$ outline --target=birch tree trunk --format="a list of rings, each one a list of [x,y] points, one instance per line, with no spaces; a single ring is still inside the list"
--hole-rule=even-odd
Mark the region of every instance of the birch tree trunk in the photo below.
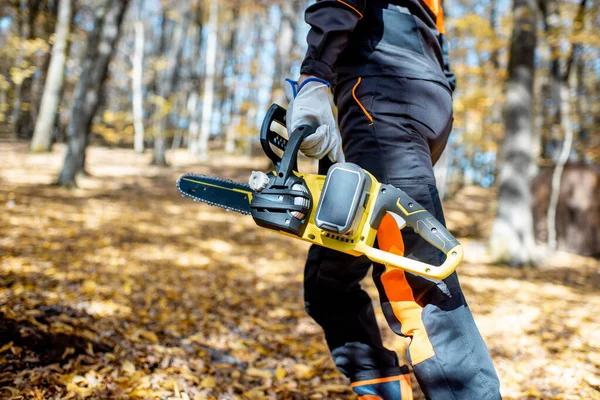
[[[14,139],[18,138],[21,132],[22,122],[23,95],[25,91],[25,87],[31,78],[28,76],[19,76],[14,79],[15,86],[14,89],[14,95],[11,114],[12,118],[12,134]],[[31,9],[28,0],[20,0],[19,4],[20,18],[20,35],[22,40],[28,40],[32,39]],[[15,63],[16,68],[21,69],[24,62],[26,60],[25,53],[26,46],[22,44],[19,48]]]
[[[35,124],[39,116],[40,109],[43,93],[47,79],[47,75],[49,71],[49,67],[51,59],[51,50],[39,58],[38,59],[36,65],[36,71],[40,71],[32,78],[30,97],[31,97],[29,115],[30,113],[30,119],[32,123],[31,129],[32,129],[31,133],[32,137],[35,130]]]
[[[537,22],[537,5],[534,0],[514,0],[514,22],[510,50],[506,94],[504,109],[505,133],[501,149],[498,180],[499,185],[497,214],[493,226],[490,240],[491,254],[496,261],[507,263],[512,266],[535,264],[535,246],[531,205],[530,170],[531,172],[532,120],[534,68],[534,57],[537,40],[536,32]]]
[[[558,84],[560,89],[559,95],[560,103],[559,109],[561,126],[564,133],[564,142],[558,159],[552,175],[551,188],[551,193],[549,202],[547,218],[548,240],[548,245],[551,250],[556,250],[557,246],[557,240],[556,217],[559,197],[561,189],[561,180],[564,168],[569,158],[573,143],[573,130],[571,120],[571,111],[569,99],[570,93],[570,84],[569,80],[573,62],[579,46],[574,44],[569,57],[565,63],[564,74],[561,73],[560,63],[560,59],[555,60],[558,70],[559,80]],[[574,26],[574,33],[579,33],[583,28],[583,21],[586,4],[586,0],[581,0],[579,10],[576,16]],[[558,1],[555,0],[556,14],[557,20],[559,16],[558,7]],[[560,39],[563,35],[558,31],[557,37]]]
[[[241,117],[244,100],[241,95],[244,91],[245,82],[239,77],[244,75],[244,71],[248,63],[246,59],[240,55],[240,49],[245,47],[251,35],[251,31],[250,26],[255,22],[251,15],[247,10],[236,14],[236,32],[233,32],[232,39],[236,43],[230,43],[232,56],[228,58],[232,61],[233,76],[229,88],[229,96],[231,100],[231,104],[229,120],[229,125],[226,131],[226,136],[225,151],[228,153],[233,153],[235,149],[235,145],[239,137],[239,130],[242,126],[242,119]],[[252,71],[248,67],[246,71]]]
[[[208,143],[210,136],[210,129],[214,97],[214,81],[216,60],[217,36],[218,4],[218,0],[211,0],[209,14],[206,57],[206,75],[204,85],[204,91],[202,103],[202,119],[198,146],[196,154],[200,160],[204,161],[208,159]]]
[[[200,125],[199,121],[200,117],[198,102],[199,98],[198,94],[195,89],[189,96],[187,105],[188,109],[188,113],[190,117],[189,133],[190,141],[189,146],[189,150],[192,154],[197,155],[197,153],[193,153],[194,148],[197,144],[199,136],[200,129]]]
[[[191,38],[193,56],[189,66],[191,81],[191,87],[187,102],[187,107],[190,123],[188,130],[188,140],[187,144],[189,153],[192,153],[192,149],[196,146],[199,138],[200,126],[200,120],[201,116],[199,108],[199,90],[201,58],[202,32],[202,20],[201,9],[197,4],[193,4],[197,11],[194,16],[190,34]]]
[[[290,74],[290,68],[294,61],[293,54],[295,34],[294,24],[297,17],[293,2],[282,2],[281,6],[281,20],[277,40],[276,66],[275,73],[275,86],[279,87],[283,86],[285,78]]]
[[[135,22],[135,53],[133,59],[133,77],[132,81],[134,128],[134,151],[141,154],[144,150],[144,135],[143,112],[143,96],[142,92],[143,88],[143,68],[144,46],[144,24],[140,19]]]
[[[75,178],[78,173],[84,172],[85,153],[88,142],[88,137],[92,122],[100,102],[101,91],[107,75],[108,67],[120,35],[122,21],[129,2],[128,0],[110,0],[107,6],[97,10],[94,30],[89,34],[86,53],[83,60],[81,75],[73,96],[71,119],[66,131],[67,139],[67,151],[62,169],[57,184],[64,186],[75,186]]]
[[[189,20],[189,4],[187,0],[180,0],[180,17],[183,19],[176,24],[169,42],[168,52],[166,57],[167,61],[167,65],[162,73],[158,83],[159,85],[159,95],[165,100],[167,100],[175,86],[179,69],[179,57],[183,48],[183,41]],[[168,113],[166,113],[157,124],[158,129],[155,131],[154,148],[152,163],[154,165],[164,166],[168,165],[166,157],[167,143],[166,132],[168,125]],[[163,26],[163,35],[165,34],[165,30]]]
[[[229,116],[228,115],[229,124],[226,128],[225,135],[225,152],[231,154],[235,151],[237,136],[237,127],[234,123],[235,119],[233,116],[234,111],[234,107],[233,103],[237,84],[237,64],[236,49],[239,44],[239,37],[236,31],[239,27],[239,10],[235,8],[232,12],[232,20],[237,21],[230,31],[230,36],[226,51],[225,63],[229,63],[232,73],[228,87],[225,90],[225,96],[231,101],[231,105],[228,110]]]
[[[548,245],[551,250],[556,250],[557,245],[556,215],[560,189],[561,179],[565,165],[569,158],[571,151],[573,140],[573,131],[570,116],[569,91],[568,82],[563,81],[561,85],[560,97],[561,99],[561,124],[565,135],[563,144],[559,158],[552,174],[551,189],[551,193],[548,210],[547,218],[548,240]]]
[[[64,69],[66,62],[66,53],[67,45],[70,29],[72,10],[72,0],[60,0],[59,6],[54,45],[53,44],[52,55],[44,89],[40,108],[36,122],[34,133],[30,147],[32,152],[41,152],[50,151],[52,140],[57,111],[60,100],[64,79]]]

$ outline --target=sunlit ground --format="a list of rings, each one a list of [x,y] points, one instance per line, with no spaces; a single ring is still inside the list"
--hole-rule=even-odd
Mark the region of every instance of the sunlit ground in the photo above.
[[[51,186],[62,161],[62,146],[49,155],[28,155],[24,144],[0,144],[0,398],[53,398],[310,399],[354,399],[344,378],[333,368],[320,330],[302,310],[302,267],[307,245],[256,227],[251,218],[181,199],[175,188],[175,179],[184,172],[205,173],[245,181],[251,169],[267,169],[266,159],[247,160],[244,156],[214,156],[212,164],[194,165],[184,151],[171,155],[172,169],[149,168],[150,154],[136,155],[130,150],[91,148],[88,154],[89,176],[79,180],[79,189],[67,190]],[[560,254],[549,260],[550,266],[537,270],[518,270],[489,265],[481,239],[493,218],[493,193],[470,187],[445,204],[450,226],[465,236],[467,261],[460,267],[461,281],[473,313],[492,354],[503,385],[505,399],[600,399],[600,264],[595,260]],[[387,330],[376,305],[387,345],[402,352],[406,341]],[[375,287],[367,281],[367,288],[376,300]]]

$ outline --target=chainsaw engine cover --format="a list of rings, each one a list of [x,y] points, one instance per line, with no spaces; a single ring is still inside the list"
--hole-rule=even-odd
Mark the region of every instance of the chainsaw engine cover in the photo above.
[[[312,203],[312,198],[303,179],[294,175],[284,181],[278,182],[277,177],[269,173],[269,181],[266,188],[258,192],[253,193],[252,199],[250,204],[251,214],[257,225],[267,228],[301,236],[306,224],[307,219],[306,216],[310,214]]]
[[[328,171],[315,217],[315,225],[321,229],[340,234],[350,236],[354,234],[360,221],[366,205],[371,185],[371,179],[365,171],[357,165],[352,163],[339,163],[332,166]]]

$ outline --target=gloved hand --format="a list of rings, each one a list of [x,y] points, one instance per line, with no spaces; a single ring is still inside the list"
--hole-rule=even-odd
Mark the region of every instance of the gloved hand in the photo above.
[[[332,162],[344,162],[344,157],[341,146],[341,139],[333,113],[329,95],[329,83],[319,78],[309,77],[299,86],[297,81],[286,79],[285,88],[286,95],[289,102],[286,118],[287,129],[290,134],[298,127],[305,124],[317,127],[316,131],[305,139],[300,146],[300,151],[308,157],[320,159],[327,155]]]

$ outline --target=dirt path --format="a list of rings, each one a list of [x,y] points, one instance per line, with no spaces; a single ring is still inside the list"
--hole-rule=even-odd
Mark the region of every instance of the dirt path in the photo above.
[[[319,328],[304,314],[302,300],[302,264],[307,245],[255,227],[251,219],[183,199],[176,192],[174,182],[182,172],[197,172],[244,180],[252,168],[265,169],[264,160],[248,161],[241,157],[215,156],[224,166],[194,165],[183,151],[172,156],[172,169],[148,167],[149,155],[139,156],[128,150],[91,148],[88,157],[90,177],[80,179],[78,189],[66,190],[51,186],[62,161],[62,148],[48,155],[28,155],[24,144],[0,144],[0,398],[49,398],[318,399],[353,399],[345,380],[332,365]],[[505,399],[600,399],[600,266],[598,261],[561,254],[553,259],[550,266],[540,270],[517,270],[490,266],[481,243],[465,239],[468,260],[460,267],[461,281],[475,317],[488,344],[500,375]],[[454,224],[458,232],[471,229],[463,223],[477,212],[489,221],[490,195],[472,188],[473,213],[460,201],[446,203],[447,214],[463,224]],[[386,344],[402,352],[407,343],[390,333],[381,319]],[[376,300],[374,285],[365,283]]]

